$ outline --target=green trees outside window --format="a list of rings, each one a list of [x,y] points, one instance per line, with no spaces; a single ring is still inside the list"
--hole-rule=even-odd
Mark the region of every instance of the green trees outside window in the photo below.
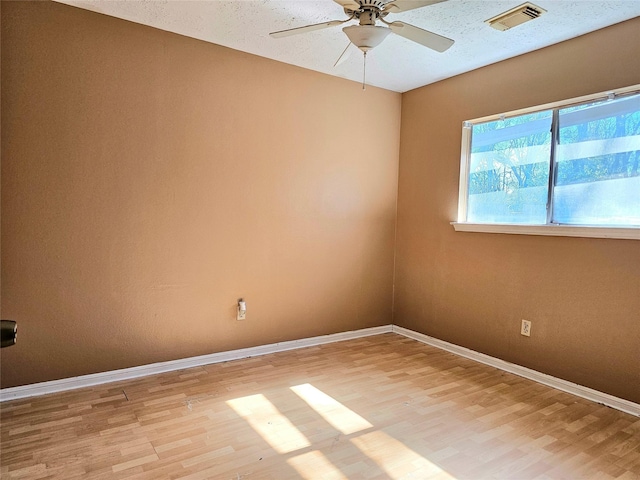
[[[636,93],[594,102],[514,116],[504,115],[501,119],[472,125],[470,138],[466,221],[472,223],[545,224],[628,226],[640,226],[640,95]]]

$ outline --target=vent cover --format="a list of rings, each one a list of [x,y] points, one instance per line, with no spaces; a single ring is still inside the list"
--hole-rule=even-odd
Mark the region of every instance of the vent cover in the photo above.
[[[536,19],[547,11],[531,3],[528,2],[485,21],[487,23],[493,28],[502,31],[504,31],[521,24]]]

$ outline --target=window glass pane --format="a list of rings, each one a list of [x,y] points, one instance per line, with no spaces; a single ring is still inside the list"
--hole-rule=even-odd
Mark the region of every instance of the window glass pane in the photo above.
[[[548,192],[551,134],[552,111],[543,111],[511,118],[473,125],[468,185],[467,221],[474,223],[499,223],[542,224],[546,223],[546,207]]]
[[[592,225],[640,225],[640,95],[615,100],[599,102],[559,110],[559,136],[556,154],[557,168],[553,205],[553,221],[558,223]]]

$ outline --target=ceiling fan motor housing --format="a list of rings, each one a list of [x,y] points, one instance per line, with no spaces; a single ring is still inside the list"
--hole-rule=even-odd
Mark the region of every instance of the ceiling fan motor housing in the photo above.
[[[359,20],[361,25],[375,25],[375,21],[379,18],[385,16],[389,13],[384,11],[384,6],[385,2],[377,0],[360,0],[359,2],[360,8],[355,10],[346,6],[344,9],[345,13],[349,16]]]

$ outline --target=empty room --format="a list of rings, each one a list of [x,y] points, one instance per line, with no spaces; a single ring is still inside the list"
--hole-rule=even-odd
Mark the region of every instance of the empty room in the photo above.
[[[178,1],[109,0],[1,1],[1,223],[0,476],[4,479],[470,479],[640,479],[640,1],[314,0]]]

